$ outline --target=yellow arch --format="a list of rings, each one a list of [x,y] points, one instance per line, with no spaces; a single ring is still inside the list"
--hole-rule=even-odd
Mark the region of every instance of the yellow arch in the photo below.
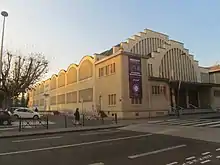
[[[84,56],[79,63],[78,69],[79,67],[80,69],[80,67],[84,61],[89,60],[93,65],[94,61],[94,57],[92,56],[86,55],[88,56]]]
[[[58,74],[58,78],[60,75],[61,74],[63,73],[66,74],[66,70],[62,69],[61,69]]]
[[[42,86],[43,85],[44,86],[45,81],[43,81],[38,85]]]
[[[53,74],[51,77],[51,81],[53,78],[57,78],[59,76],[57,74]]]
[[[41,83],[39,83],[35,85],[37,86],[35,87],[39,88],[41,85]]]
[[[44,84],[49,83],[51,79],[52,78],[48,78],[48,79],[44,81]]]
[[[78,65],[73,63],[74,64],[70,64],[68,67],[66,72],[70,72],[68,71],[72,68],[75,68],[77,70],[78,69]]]

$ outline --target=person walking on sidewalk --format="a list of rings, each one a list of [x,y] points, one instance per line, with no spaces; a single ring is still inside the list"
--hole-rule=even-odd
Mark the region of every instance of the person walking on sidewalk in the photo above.
[[[38,112],[39,111],[37,107],[35,107],[35,112]]]
[[[79,108],[76,108],[76,110],[74,114],[75,118],[75,125],[79,125],[80,123],[80,117]]]

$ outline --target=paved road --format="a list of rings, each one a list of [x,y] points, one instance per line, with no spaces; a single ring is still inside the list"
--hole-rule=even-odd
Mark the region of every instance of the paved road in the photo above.
[[[113,129],[112,130],[92,131],[88,132],[74,133],[61,134],[46,136],[37,136],[18,138],[9,138],[0,140],[0,164],[17,165],[46,165],[50,164],[57,165],[63,164],[67,165],[71,165],[75,164],[80,165],[88,165],[96,163],[100,163],[100,165],[142,165],[182,165],[195,164],[220,165],[220,144],[216,143],[210,143],[202,141],[169,136],[146,133],[142,133]]]

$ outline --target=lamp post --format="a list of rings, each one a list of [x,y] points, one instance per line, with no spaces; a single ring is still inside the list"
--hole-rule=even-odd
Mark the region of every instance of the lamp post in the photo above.
[[[80,99],[82,111],[82,124],[84,127],[85,123],[85,113],[83,109],[84,109],[83,105],[84,101],[83,98]]]
[[[182,79],[181,81],[181,77],[180,75],[178,83],[177,96],[177,107],[178,105],[177,109],[178,108],[177,112],[177,116],[180,117],[180,109],[182,109],[179,104],[180,104],[180,92],[182,85],[181,87]],[[186,55],[186,53],[184,52],[179,55],[183,56],[181,55]]]
[[[1,45],[0,60],[0,71],[1,75],[0,73],[0,79],[2,79],[2,64],[3,50],[4,35],[5,27],[5,21],[7,16],[8,18],[8,13],[6,11],[2,11],[1,14],[4,18],[3,19],[3,23],[2,34]]]
[[[102,101],[102,96],[100,92],[99,99],[99,109],[101,112],[102,107],[102,103],[101,105]]]

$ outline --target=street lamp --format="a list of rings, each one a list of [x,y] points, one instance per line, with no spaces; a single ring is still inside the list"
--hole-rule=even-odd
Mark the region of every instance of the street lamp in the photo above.
[[[5,18],[8,17],[8,13],[6,11],[2,11],[1,14],[4,18],[3,19],[3,23],[2,34],[1,45],[0,60],[0,71],[1,75],[0,73],[0,79],[2,79],[2,64],[3,50],[4,35],[5,27]]]
[[[180,114],[180,110],[181,108],[179,104],[180,104],[180,93],[181,85],[182,81],[180,76],[179,78],[178,85],[177,98],[177,104],[178,108],[177,115],[179,118]],[[186,55],[186,53],[184,52],[179,55]]]
[[[99,99],[99,111],[101,111],[102,107],[102,103],[101,105],[102,101],[102,96],[100,92]]]

